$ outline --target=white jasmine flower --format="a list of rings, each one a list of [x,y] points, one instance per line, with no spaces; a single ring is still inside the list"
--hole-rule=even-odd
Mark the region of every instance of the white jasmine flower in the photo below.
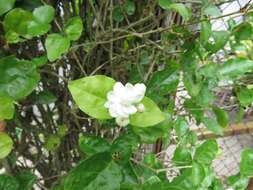
[[[107,101],[104,106],[109,109],[109,112],[112,117],[116,118],[116,123],[121,126],[125,126],[130,123],[129,122],[129,116],[136,113],[138,111],[143,112],[145,108],[143,104],[138,104],[144,97],[146,89],[146,85],[138,83],[134,85],[128,83],[124,86],[121,82],[116,82],[114,86],[112,91],[108,92],[107,97]]]
[[[137,107],[138,112],[144,112],[145,110],[145,108],[143,104],[138,104]]]
[[[122,118],[118,117],[116,118],[116,122],[119,126],[123,127],[128,125],[130,121],[128,117],[126,118]]]

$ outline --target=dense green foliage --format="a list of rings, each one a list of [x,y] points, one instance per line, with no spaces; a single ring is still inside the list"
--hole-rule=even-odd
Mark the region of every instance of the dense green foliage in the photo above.
[[[62,190],[219,190],[231,187],[235,190],[242,190],[247,188],[249,178],[253,176],[253,149],[246,149],[241,152],[240,173],[223,180],[216,176],[211,163],[222,153],[215,139],[210,139],[198,144],[198,134],[190,129],[190,120],[194,120],[197,125],[203,125],[216,136],[222,136],[230,120],[229,113],[219,101],[218,92],[229,89],[234,95],[239,120],[245,111],[253,103],[253,92],[250,80],[253,69],[253,16],[252,7],[249,2],[244,9],[228,15],[222,15],[218,7],[226,1],[199,0],[188,3],[171,0],[144,1],[132,0],[107,0],[103,1],[89,0],[55,0],[0,0],[0,121],[5,127],[0,128],[0,165],[6,170],[0,177],[0,190],[30,190],[35,184],[39,189]],[[105,105],[108,92],[112,90],[116,81],[136,83],[144,83],[147,87],[145,96],[140,102],[145,109],[130,116],[128,126],[118,127]],[[211,21],[228,16],[244,16],[244,20],[237,24],[233,18],[228,20],[228,30],[213,30]],[[161,154],[172,142],[177,146],[170,162],[171,166],[166,166],[161,158]],[[142,155],[141,149],[147,144],[158,144],[162,141],[162,148]],[[169,181],[166,174],[170,169],[178,173]],[[183,104],[177,101],[179,92],[188,92],[182,98]]]

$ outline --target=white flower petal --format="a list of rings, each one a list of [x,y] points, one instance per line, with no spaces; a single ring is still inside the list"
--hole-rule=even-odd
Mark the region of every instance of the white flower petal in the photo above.
[[[125,87],[124,86],[121,82],[116,82],[113,88],[113,91],[117,91],[115,92],[120,91],[124,90]]]
[[[131,115],[137,112],[137,108],[135,106],[131,105],[130,106],[126,106],[124,107],[124,111],[129,115]]]
[[[137,107],[138,112],[144,112],[145,110],[145,106],[142,104],[138,104]]]
[[[117,119],[116,117],[116,122],[119,126],[123,127],[128,125],[130,122],[129,118],[124,118],[118,117]]]

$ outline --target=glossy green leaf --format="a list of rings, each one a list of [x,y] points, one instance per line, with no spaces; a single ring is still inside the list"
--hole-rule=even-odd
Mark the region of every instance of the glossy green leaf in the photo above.
[[[181,3],[171,3],[173,4],[169,5],[169,9],[170,9],[177,12],[182,16],[184,20],[188,21],[191,17],[191,13],[190,9],[187,8],[186,5],[185,5]]]
[[[174,154],[172,159],[175,164],[180,166],[183,165],[183,166],[186,165],[191,165],[192,161],[192,157],[190,149],[179,146],[175,149]]]
[[[216,119],[207,117],[204,117],[202,120],[203,124],[211,131],[215,134],[218,135],[223,135],[223,128],[221,128],[221,127],[218,123]]]
[[[197,97],[195,97],[195,100],[198,104],[199,105],[203,107],[207,107],[213,104],[215,99],[215,97],[212,91],[208,88],[208,84],[203,83],[203,85]]]
[[[112,154],[104,152],[106,153],[99,153],[83,161],[79,164],[71,171],[70,172],[66,178],[64,184],[64,188],[63,190],[93,190],[97,189],[110,190],[119,190],[120,188],[120,184],[122,180],[122,176],[121,171],[118,165],[112,161],[111,155]]]
[[[242,106],[250,106],[248,105],[252,104],[253,100],[253,90],[251,89],[249,89],[245,87],[242,87],[236,91],[236,94],[239,101]]]
[[[132,128],[135,134],[139,136],[141,141],[142,142],[150,144],[152,144],[156,142],[158,138],[163,138],[168,139],[169,132],[172,127],[172,123],[168,120],[166,120],[154,126],[150,127],[140,127],[132,126]]]
[[[194,73],[188,72],[184,72],[184,79],[183,77],[184,84],[187,90],[191,97],[195,97],[198,96],[198,95],[201,90],[203,83],[202,85],[202,80],[198,80],[198,75],[197,77]]]
[[[162,185],[163,187],[163,185],[162,181],[156,176],[154,176],[150,177],[147,181],[146,180],[142,187],[141,190],[151,190],[158,189],[156,190],[160,189],[163,189]]]
[[[66,125],[59,125],[57,131],[57,135],[61,138],[62,138],[67,135],[69,129],[68,128]]]
[[[171,4],[171,0],[159,0],[159,3],[158,3],[160,7],[162,7],[164,9],[169,9],[169,7]]]
[[[6,0],[8,1],[4,0],[0,0],[0,16],[5,13],[11,9],[12,9],[13,5],[14,7],[15,0]]]
[[[17,180],[19,183],[19,190],[31,190],[35,182],[36,182],[37,178],[32,172],[28,171],[24,171],[20,172],[17,176],[15,176]]]
[[[202,23],[201,21],[201,26],[200,39],[201,43],[205,44],[208,43],[209,39],[212,35],[212,27],[210,21],[203,21]]]
[[[39,56],[41,57],[36,57],[32,59],[32,62],[38,67],[45,65],[48,61],[47,56]]]
[[[39,104],[49,104],[54,102],[58,99],[55,97],[55,95],[48,91],[44,91],[40,92],[37,96],[36,94],[36,103]]]
[[[11,138],[12,137],[9,137],[6,133],[0,132],[0,159],[2,159],[6,157],[11,151],[13,147],[13,142]]]
[[[54,61],[59,58],[61,57],[61,55],[67,52],[70,46],[70,40],[67,38],[59,34],[58,34],[54,33],[56,34],[51,34],[47,36],[46,40],[45,45],[47,52],[47,56],[50,61]]]
[[[4,175],[0,175],[0,189],[3,190],[20,190],[19,187],[18,181],[13,177],[12,176]]]
[[[98,153],[102,152],[109,151],[110,147],[109,143],[104,139],[99,137],[93,136],[82,136],[80,137],[79,138],[79,144],[81,151],[88,155],[89,156],[91,156]]]
[[[176,133],[176,135],[180,138],[186,135],[186,134],[189,130],[189,126],[187,122],[183,117],[179,117],[179,119],[178,117],[174,126]]]
[[[29,39],[35,36],[38,36],[44,34],[48,32],[51,26],[48,24],[43,24],[36,21],[33,21],[29,22],[27,29],[27,33],[26,37]]]
[[[148,89],[148,93],[150,93],[152,92],[156,94],[159,93],[163,94],[167,94],[176,90],[177,87],[179,82],[179,75],[178,68],[167,68],[167,69],[160,71],[154,72],[151,79],[149,80],[147,85]]]
[[[137,149],[138,141],[139,140],[137,136],[136,135],[132,133],[128,133],[128,134],[121,135],[121,136],[114,140],[111,146],[111,152],[114,157],[115,155],[115,160],[121,163],[125,163],[129,161],[129,160],[132,155],[133,151]]]
[[[187,21],[188,20],[191,18],[191,12],[184,4],[180,3],[172,3],[171,0],[159,0],[159,6],[163,8],[163,9],[176,11],[177,12],[183,17],[183,19]]]
[[[250,180],[246,177],[242,177],[241,175],[237,174],[238,175],[229,176],[227,180],[229,185],[230,186],[235,190],[245,190],[247,188],[249,181]]]
[[[142,127],[146,127],[153,126],[165,120],[165,116],[164,114],[154,102],[150,99],[146,97],[144,97],[144,98],[141,102],[144,106],[145,107],[145,111],[143,112],[139,112],[131,116],[130,117],[130,124],[134,126]]]
[[[221,15],[222,14],[218,7],[213,4],[209,3],[207,5],[203,7],[203,12],[205,15],[212,16],[216,17]]]
[[[4,24],[5,36],[8,42],[11,43],[15,43],[25,41],[26,39],[30,39],[35,36],[41,35],[49,31],[50,27],[51,27],[49,23],[50,23],[53,18],[54,13],[54,9],[50,6],[45,5],[47,6],[42,6],[35,9],[33,13],[33,15],[31,12],[18,8],[14,9],[7,14],[5,16],[3,24]]]
[[[14,103],[12,99],[8,97],[1,97],[0,95],[0,120],[8,119],[12,119],[14,114],[15,109],[14,107]]]
[[[128,190],[133,188],[137,186],[138,186],[139,181],[133,166],[130,162],[127,163],[123,165],[120,165],[122,173],[122,176],[123,178],[121,182],[121,189],[119,190]]]
[[[133,0],[127,0],[124,5],[124,9],[128,15],[133,15],[134,14],[136,9],[135,4]]]
[[[108,112],[108,109],[105,108],[104,105],[107,99],[107,93],[112,90],[115,83],[115,81],[111,78],[101,75],[96,75],[94,76],[86,77],[78,80],[72,81],[69,83],[68,87],[72,95],[74,100],[81,110],[90,116],[99,119],[110,119],[111,117]]]
[[[192,172],[191,177],[190,177],[194,186],[197,186],[201,184],[205,177],[205,172],[204,167],[200,164],[196,162],[193,162],[192,167]]]
[[[117,22],[122,22],[124,19],[124,17],[120,6],[115,6],[115,7],[113,11],[113,19]]]
[[[233,28],[233,31],[235,38],[237,41],[248,40],[252,39],[253,29],[252,24],[248,22],[244,22],[242,23],[237,26]]]
[[[218,70],[218,74],[220,78],[235,78],[240,76],[247,72],[248,72],[252,71],[253,67],[253,61],[247,59],[241,58],[234,58],[236,59],[231,59],[227,61],[222,65],[220,66]]]
[[[212,35],[209,39],[209,41],[206,45],[205,43],[205,48],[212,53],[215,53],[221,49],[224,48],[224,47],[227,43],[229,39],[230,34],[228,33],[230,32],[224,31],[214,31],[213,30]]]
[[[36,65],[31,61],[21,60],[19,60],[12,56],[8,56],[10,57],[5,57],[1,59],[0,60],[0,96],[4,96],[14,98],[12,99],[17,100],[23,98],[31,93],[35,88],[36,87],[40,77],[36,69]]]
[[[54,16],[55,12],[53,7],[48,5],[43,5],[45,6],[41,6],[35,9],[34,8],[33,15],[36,21],[42,24],[47,24],[51,22],[54,18]]]
[[[196,150],[194,159],[200,163],[207,164],[207,165],[212,163],[211,162],[215,159],[218,152],[218,145],[216,141],[214,140],[207,140],[199,146]]]
[[[54,151],[59,148],[61,141],[60,137],[56,135],[52,135],[51,133],[47,139],[45,145],[44,145],[47,150],[50,151]]]
[[[253,176],[253,149],[244,149],[241,154],[240,169],[240,174],[243,176],[250,177],[248,176]]]
[[[68,39],[74,41],[79,39],[82,33],[83,29],[83,25],[82,20],[81,18],[77,16],[78,17],[74,17],[69,19],[64,27],[64,31],[67,36]]]
[[[33,16],[31,12],[23,10],[19,8],[16,8],[12,10],[7,14],[5,15],[3,24],[4,24],[5,33],[11,31],[17,33],[18,35],[25,36],[27,35],[28,26],[31,21],[33,21]]]
[[[216,116],[217,122],[218,122],[220,126],[225,127],[227,127],[229,123],[229,117],[226,111],[223,110],[217,107],[213,107],[213,111]]]

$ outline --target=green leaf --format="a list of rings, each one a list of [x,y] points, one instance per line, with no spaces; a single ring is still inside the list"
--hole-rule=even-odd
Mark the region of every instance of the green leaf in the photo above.
[[[78,80],[72,81],[69,83],[68,87],[72,95],[74,100],[81,110],[90,116],[99,119],[110,119],[111,117],[108,111],[109,110],[104,107],[104,105],[107,100],[107,93],[112,90],[115,83],[115,81],[111,78],[101,75],[96,75],[94,76],[86,77]]]
[[[106,152],[104,153],[99,153],[83,161],[72,170],[66,178],[64,184],[64,189],[62,190],[93,190],[97,189],[110,190],[119,190],[120,188],[120,184],[122,180],[122,176],[121,171],[118,165],[114,163],[111,158],[111,154]]]
[[[161,8],[165,9],[169,9],[171,4],[171,0],[159,0],[159,3],[158,3]]]
[[[18,181],[13,177],[12,176],[4,175],[0,175],[0,189],[3,190],[20,190],[19,187]]]
[[[172,127],[172,124],[169,119],[168,121],[166,118],[166,120],[154,126],[150,127],[140,127],[132,126],[133,132],[139,136],[142,143],[143,142],[148,144],[152,144],[156,142],[158,138],[163,138],[168,139],[169,131]]]
[[[113,11],[113,19],[117,22],[122,22],[124,19],[124,17],[121,9],[120,6],[115,6],[114,10]]]
[[[8,1],[4,0],[0,0],[0,16],[5,13],[11,9],[12,9],[13,5],[14,7],[15,0],[6,0]]]
[[[191,17],[191,12],[184,4],[180,3],[173,3],[169,5],[169,9],[170,9],[177,12],[182,16],[184,20],[188,21]]]
[[[221,128],[216,119],[211,118],[207,117],[204,117],[202,120],[203,123],[209,130],[218,135],[223,135],[223,128]]]
[[[162,186],[162,182],[157,176],[153,176],[151,177],[146,181],[145,182],[142,187],[141,190],[152,190],[156,189],[159,190],[164,188],[162,188],[163,184]]]
[[[236,40],[240,42],[240,41],[245,40],[251,40],[252,38],[253,31],[253,27],[252,27],[251,23],[247,22],[244,22],[242,23],[237,26],[233,28],[233,32]]]
[[[11,43],[15,43],[25,41],[26,39],[30,39],[35,36],[41,35],[49,31],[50,27],[49,23],[53,18],[54,13],[54,9],[52,7],[48,6],[41,6],[43,7],[36,8],[33,13],[33,15],[31,12],[18,8],[14,9],[11,11],[5,16],[3,24],[4,24],[5,36],[8,42]]]
[[[131,189],[136,186],[137,186],[139,182],[133,166],[130,162],[127,163],[123,165],[120,165],[122,173],[122,176],[123,178],[121,182],[121,190],[127,190]]]
[[[146,97],[144,97],[144,98],[141,102],[144,106],[145,107],[145,111],[143,112],[139,112],[131,116],[130,117],[130,124],[134,126],[141,127],[146,127],[153,126],[165,120],[165,118],[164,114],[154,102],[150,99]]]
[[[48,24],[43,24],[36,21],[32,21],[30,22],[29,23],[27,29],[27,33],[26,38],[30,39],[31,38],[35,36],[38,36],[44,34],[48,32],[51,26]]]
[[[215,158],[218,152],[218,145],[216,141],[214,140],[207,140],[199,146],[196,150],[194,159],[200,163],[202,163],[208,165],[212,163],[212,162]]]
[[[16,177],[16,179],[18,180],[20,187],[19,185],[19,190],[31,190],[33,186],[37,179],[37,178],[34,174],[29,171],[23,171],[19,173]]]
[[[212,16],[216,17],[221,15],[222,14],[218,7],[213,4],[209,3],[207,5],[203,7],[203,13],[208,16]]]
[[[200,92],[202,87],[202,82],[204,81],[197,79],[200,78],[193,73],[191,72],[184,72],[184,79],[183,77],[184,84],[188,92],[191,97],[195,97],[198,96],[199,92]]]
[[[57,131],[57,135],[61,138],[62,138],[67,135],[68,131],[68,127],[67,126],[63,124],[64,125],[59,125]]]
[[[218,122],[220,126],[225,127],[227,127],[229,123],[229,117],[226,111],[223,110],[217,107],[213,107],[213,109],[212,109],[214,113],[216,116],[217,122]]]
[[[9,13],[5,15],[3,24],[5,32],[9,32],[11,31],[16,33],[19,35],[26,37],[28,28],[30,22],[33,21],[33,16],[31,12],[23,10],[19,8],[12,9]]]
[[[58,34],[54,33],[56,34],[51,34],[47,36],[46,40],[45,45],[47,52],[47,56],[50,61],[54,61],[59,58],[61,57],[61,55],[67,52],[70,46],[70,40],[67,38],[59,34]]]
[[[33,15],[36,21],[42,24],[49,24],[54,18],[55,11],[53,7],[48,5],[43,5],[45,6],[41,6],[35,9],[34,8]]]
[[[190,149],[179,146],[175,149],[174,154],[172,159],[175,164],[179,166],[190,165],[191,165],[192,161],[192,156],[190,150]]]
[[[204,167],[200,164],[196,162],[193,162],[192,167],[192,172],[191,177],[190,177],[194,186],[197,186],[201,184],[205,177],[205,172]]]
[[[224,47],[229,39],[230,33],[227,31],[214,31],[213,30],[212,35],[209,39],[209,41],[206,45],[205,43],[205,48],[212,53],[215,53]]]
[[[60,144],[61,144],[61,140],[59,136],[52,134],[47,138],[45,145],[45,148],[49,151],[54,151],[59,148]]]
[[[215,177],[212,183],[211,189],[214,190],[225,190],[224,186],[221,180],[216,178]]]
[[[133,151],[137,148],[139,138],[138,140],[138,138],[135,134],[131,133],[126,134],[122,135],[115,140],[113,142],[111,146],[111,153],[116,156],[116,158],[115,160],[119,162],[124,163],[128,162],[130,158],[132,155]]]
[[[156,96],[158,94],[156,93],[167,94],[176,90],[177,87],[179,82],[179,75],[178,68],[167,68],[167,69],[160,71],[155,72],[152,76],[147,85],[148,89],[148,93],[152,93],[151,92],[155,93]]]
[[[218,70],[218,74],[220,78],[235,78],[240,76],[247,72],[248,72],[252,71],[253,67],[253,61],[247,59],[241,58],[237,58],[226,61],[222,66],[221,64]]]
[[[247,188],[249,181],[250,180],[246,177],[242,177],[242,176],[238,174],[238,175],[229,176],[227,180],[229,185],[230,186],[235,190],[245,190]]]
[[[240,169],[240,173],[241,175],[246,177],[253,176],[253,149],[244,149],[241,154]]]
[[[36,103],[39,104],[49,104],[55,102],[57,99],[54,94],[53,94],[50,92],[45,90],[45,91],[40,92],[36,97]]]
[[[124,5],[124,9],[128,15],[133,15],[135,12],[136,8],[135,3],[131,0],[127,0]]]
[[[212,104],[213,104],[213,103],[215,99],[215,98],[212,92],[208,87],[208,84],[203,83],[203,85],[197,97],[195,97],[195,100],[198,104],[199,105],[205,108],[206,107],[207,107]]]
[[[1,97],[0,95],[0,120],[8,119],[12,119],[14,114],[15,109],[14,107],[14,103],[12,99],[8,97]]]
[[[83,30],[83,26],[82,19],[78,16],[76,17],[74,17],[69,19],[64,27],[64,31],[67,36],[68,39],[74,41],[79,39],[81,35]]]
[[[200,40],[202,44],[204,44],[208,43],[209,39],[212,35],[212,27],[210,21],[203,21],[202,23],[201,21],[201,25]]]
[[[79,144],[81,151],[88,155],[89,156],[91,156],[95,154],[107,151],[109,151],[110,147],[109,143],[104,139],[99,137],[93,136],[80,136],[79,139]]]
[[[249,89],[245,87],[242,87],[236,91],[236,94],[239,101],[242,106],[246,106],[245,107],[250,105],[253,101],[253,90],[251,89]]]
[[[17,100],[25,97],[29,95],[34,89],[39,81],[39,75],[36,69],[36,65],[31,61],[21,60],[19,60],[12,56],[8,56],[10,57],[5,57],[1,59],[0,60],[0,96],[9,97],[14,98],[12,99]]]
[[[45,65],[48,61],[47,56],[39,56],[41,57],[36,57],[32,59],[32,62],[38,67]]]
[[[189,130],[189,127],[187,122],[183,117],[179,117],[179,119],[178,117],[174,126],[176,133],[176,135],[180,138],[181,138],[186,135],[186,134]]]
[[[6,133],[0,132],[0,159],[2,159],[6,157],[11,151],[13,147],[13,142],[12,140]],[[1,188],[1,184],[0,186]]]

